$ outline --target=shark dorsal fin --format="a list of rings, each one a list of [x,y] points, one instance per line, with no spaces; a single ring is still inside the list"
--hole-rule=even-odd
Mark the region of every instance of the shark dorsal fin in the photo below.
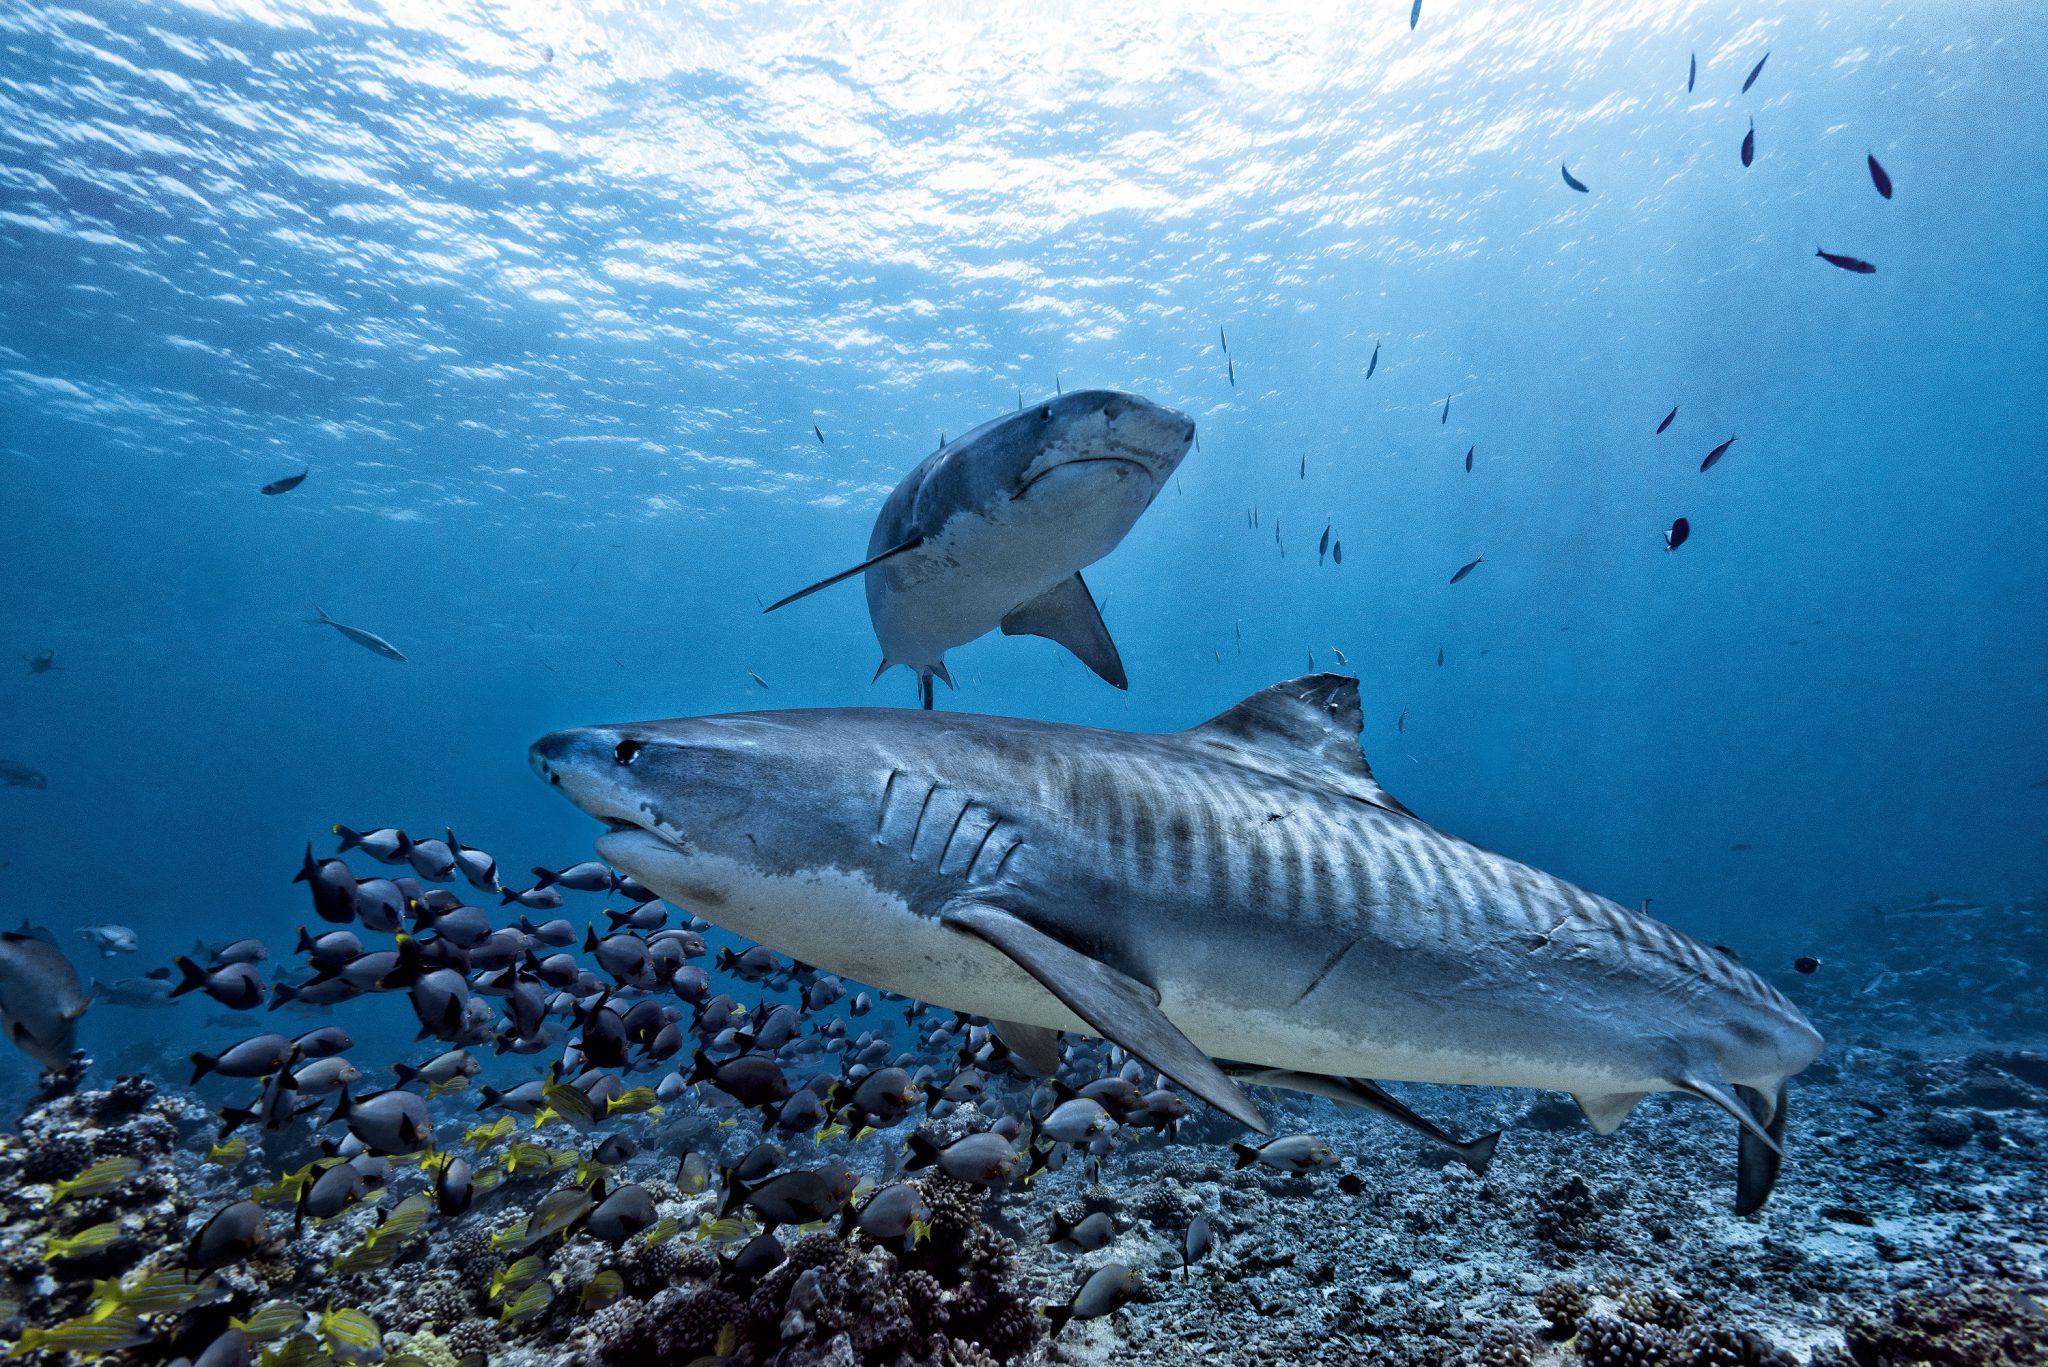
[[[1410,818],[1415,814],[1379,786],[1361,750],[1362,711],[1357,679],[1321,672],[1270,686],[1183,735],[1205,749],[1224,751],[1233,761],[1268,773],[1326,787]]]

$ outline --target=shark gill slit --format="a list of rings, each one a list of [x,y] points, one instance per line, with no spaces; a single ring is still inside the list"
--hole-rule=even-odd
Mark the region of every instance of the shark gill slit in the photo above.
[[[965,867],[966,877],[973,882],[975,867],[979,864],[982,854],[1001,822],[1001,818],[992,816],[992,820],[982,835]]]
[[[878,807],[874,841],[878,844],[884,844],[883,836],[890,797],[894,781],[899,771],[893,768],[888,773]]]
[[[941,845],[934,866],[943,873],[948,854],[963,822],[974,805],[972,799],[966,799],[962,804]]]
[[[918,835],[932,798],[938,790],[939,785],[935,780],[928,788],[921,803],[909,837],[905,847],[907,856],[914,862]]]

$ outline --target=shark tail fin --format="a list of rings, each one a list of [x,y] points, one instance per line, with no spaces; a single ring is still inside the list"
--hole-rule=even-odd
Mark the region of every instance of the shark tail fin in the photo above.
[[[332,624],[332,619],[325,613],[323,609],[316,606],[315,610],[316,614],[315,618],[305,619],[308,624]]]

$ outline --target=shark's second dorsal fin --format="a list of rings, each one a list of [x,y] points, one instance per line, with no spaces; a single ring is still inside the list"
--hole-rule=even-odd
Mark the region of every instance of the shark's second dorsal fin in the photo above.
[[[1300,677],[1265,689],[1182,735],[1198,747],[1225,752],[1232,761],[1275,775],[1313,783],[1411,818],[1415,814],[1378,785],[1360,747],[1362,712],[1357,679],[1324,673]]]

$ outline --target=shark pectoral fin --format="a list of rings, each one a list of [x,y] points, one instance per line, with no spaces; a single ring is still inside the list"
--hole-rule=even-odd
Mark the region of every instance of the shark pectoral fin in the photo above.
[[[1645,1093],[1637,1092],[1621,1092],[1608,1094],[1574,1094],[1573,1098],[1596,1133],[1603,1136],[1614,1132]]]
[[[1049,1076],[1057,1072],[1061,1061],[1057,1032],[1043,1027],[998,1020],[991,1023],[998,1037],[1007,1049],[1036,1073]]]
[[[1787,1114],[1786,1085],[1781,1081],[1773,1096],[1738,1084],[1734,1090],[1739,1100],[1763,1125],[1771,1143],[1767,1144],[1753,1135],[1747,1126],[1739,1132],[1738,1189],[1735,1210],[1738,1215],[1749,1215],[1762,1207],[1775,1184],[1782,1164],[1782,1150]]]
[[[916,549],[922,544],[923,537],[919,535],[881,552],[848,569],[816,582],[771,604],[763,610],[768,613],[871,569],[897,556]]]
[[[1078,572],[1037,597],[1012,609],[1001,621],[1001,631],[1007,635],[1036,635],[1061,644],[1109,684],[1120,689],[1128,688],[1127,678],[1117,652],[1091,594]]]
[[[1040,931],[1009,911],[981,902],[965,902],[948,907],[941,918],[944,924],[976,937],[1002,951],[1097,1032],[1240,1123],[1264,1135],[1272,1131],[1248,1096],[1162,1013],[1154,990]]]

